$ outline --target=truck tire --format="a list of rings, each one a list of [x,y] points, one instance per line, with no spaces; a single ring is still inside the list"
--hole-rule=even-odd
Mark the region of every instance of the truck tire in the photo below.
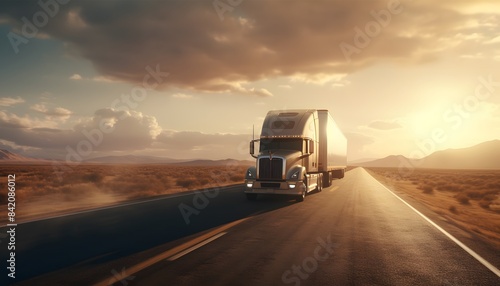
[[[257,194],[253,194],[247,193],[246,196],[247,200],[251,201],[255,201],[257,198]]]
[[[319,177],[317,181],[317,185],[316,190],[317,192],[321,192],[323,188],[323,174],[321,173],[320,172]]]
[[[296,196],[296,202],[303,202],[305,198],[306,192],[307,191],[303,191],[301,195]]]
[[[330,174],[329,172],[323,172],[322,175],[322,186],[325,187],[329,187],[331,185]]]

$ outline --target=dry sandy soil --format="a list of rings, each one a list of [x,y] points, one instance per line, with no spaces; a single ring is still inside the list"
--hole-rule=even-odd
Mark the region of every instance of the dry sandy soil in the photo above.
[[[462,229],[477,236],[500,251],[500,170],[444,170],[416,169],[410,174],[400,174],[396,168],[365,168],[378,180],[395,191],[402,192],[422,203],[435,212],[449,220]]]
[[[245,172],[248,166],[229,165],[225,166],[183,166],[161,165],[99,165],[83,164],[66,169],[62,174],[51,165],[0,165],[0,203],[2,207],[0,211],[0,225],[5,225],[7,221],[7,174],[16,174],[16,223],[29,220],[116,204],[122,202],[142,199],[200,189],[243,183]]]

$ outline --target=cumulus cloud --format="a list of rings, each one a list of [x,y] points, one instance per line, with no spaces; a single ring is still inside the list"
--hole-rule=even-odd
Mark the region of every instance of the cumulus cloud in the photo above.
[[[47,153],[63,159],[68,153],[68,148],[72,150],[83,150],[84,156],[88,156],[92,151],[100,153],[126,151],[124,152],[154,150],[158,155],[179,158],[206,158],[219,159],[223,156],[228,158],[249,159],[248,150],[248,143],[251,139],[251,135],[245,134],[208,134],[199,132],[164,130],[159,125],[155,117],[135,111],[127,111],[106,108],[97,110],[92,116],[80,120],[69,129],[62,129],[52,120],[45,121],[25,116],[23,117],[0,110],[0,141],[16,149],[31,150],[30,156],[46,157]],[[31,107],[42,113],[54,113],[41,104]]]
[[[46,127],[29,118],[25,118],[4,112],[0,111],[0,129],[1,139],[11,142],[19,146],[65,150],[68,146],[72,148],[77,148],[81,142],[90,142],[93,150],[100,151],[140,150],[150,146],[161,132],[161,128],[154,117],[133,111],[118,111],[109,108],[97,110],[92,117],[85,119],[78,123],[71,129],[62,129],[55,127]]]
[[[348,74],[382,59],[408,64],[425,62],[436,59],[441,51],[452,48],[463,49],[463,54],[473,54],[471,49],[477,45],[477,40],[492,41],[497,35],[498,19],[489,20],[490,29],[481,29],[485,24],[480,22],[491,17],[487,8],[480,13],[462,13],[471,6],[470,1],[400,1],[400,13],[391,15],[388,23],[381,26],[381,32],[368,39],[368,44],[356,47],[359,51],[350,55],[350,62],[340,47],[342,43],[356,46],[355,39],[358,29],[364,31],[368,23],[376,22],[375,14],[387,9],[388,3],[398,3],[397,1],[377,0],[333,1],[247,1],[224,15],[224,21],[220,21],[211,1],[95,1],[73,1],[60,7],[60,13],[51,19],[43,31],[53,39],[63,40],[69,53],[89,60],[105,79],[141,84],[146,66],[159,64],[162,70],[171,74],[158,88],[172,87],[190,90],[262,96],[271,96],[270,91],[253,88],[250,83],[266,78],[300,75],[303,82],[322,83],[340,74]],[[0,17],[15,30],[19,31],[23,24],[22,17],[29,18],[40,9],[36,0],[31,0],[20,6],[14,1],[2,1]],[[494,1],[475,1],[475,10],[482,3],[497,6]],[[455,37],[458,33],[469,34],[478,33],[473,38]],[[470,23],[475,21],[482,27],[471,27]]]
[[[15,114],[4,111],[0,111],[0,127],[9,128],[18,128],[22,129],[33,128],[42,128],[55,126],[56,123],[45,120],[41,120],[37,118],[33,118],[27,115],[23,116],[19,116]]]
[[[403,127],[398,123],[393,121],[389,121],[377,120],[376,121],[372,121],[368,126],[369,128],[381,130],[391,130],[401,128]]]
[[[31,105],[31,109],[37,112],[45,115],[49,118],[57,118],[63,120],[64,120],[70,117],[72,113],[70,110],[61,107],[49,108],[44,104],[36,104],[32,106]]]
[[[69,78],[72,80],[81,80],[82,78],[82,76],[78,74],[74,74]]]
[[[18,104],[23,103],[26,101],[20,97],[15,98],[9,97],[2,97],[4,98],[0,98],[0,106],[7,107]]]

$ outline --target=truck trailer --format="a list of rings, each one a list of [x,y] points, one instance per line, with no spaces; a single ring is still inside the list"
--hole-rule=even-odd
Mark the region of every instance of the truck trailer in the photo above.
[[[260,139],[255,139],[250,142],[250,155],[256,159],[256,165],[249,168],[245,176],[245,193],[248,200],[256,200],[259,195],[274,194],[295,196],[297,201],[303,201],[307,193],[315,190],[319,192],[324,187],[330,186],[333,179],[344,177],[347,161],[347,140],[327,110],[306,109],[302,110],[279,110],[269,111],[263,123]],[[259,150],[257,156],[255,150],[255,143],[259,143]]]

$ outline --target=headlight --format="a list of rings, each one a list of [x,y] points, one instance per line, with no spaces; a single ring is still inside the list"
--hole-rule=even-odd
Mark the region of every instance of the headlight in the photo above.
[[[298,178],[300,171],[299,169],[298,171],[294,172],[291,176],[290,178],[293,179],[298,179]]]
[[[253,184],[253,182],[247,182],[246,186],[249,188],[252,188]]]
[[[251,171],[248,171],[247,173],[247,177],[252,177],[252,175]]]
[[[289,187],[290,189],[294,189],[296,186],[296,184],[294,183],[289,183]]]

